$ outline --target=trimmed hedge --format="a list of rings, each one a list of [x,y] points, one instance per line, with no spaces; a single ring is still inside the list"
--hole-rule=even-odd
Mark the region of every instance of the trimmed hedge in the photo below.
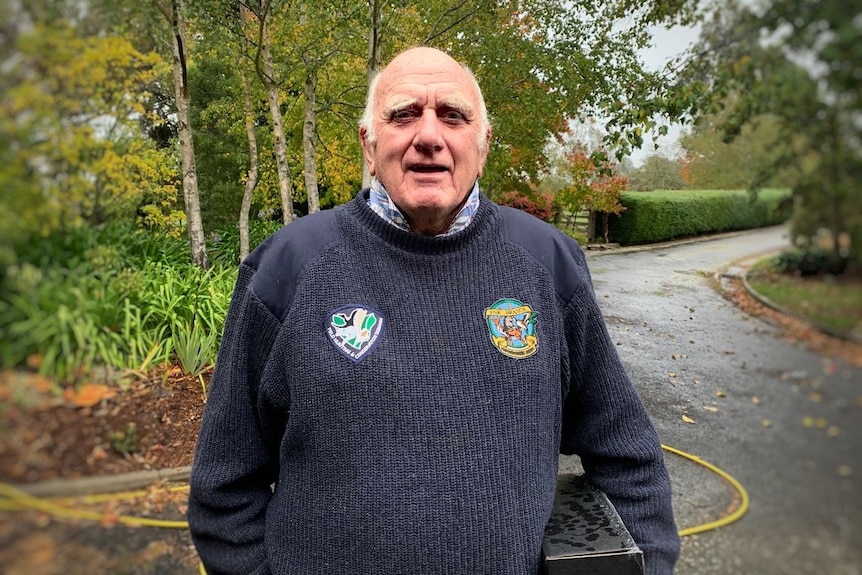
[[[627,209],[619,216],[611,216],[609,220],[609,240],[624,245],[629,245],[664,241],[676,238],[726,231],[750,229],[783,223],[788,218],[778,207],[781,201],[791,195],[788,189],[764,189],[759,191],[755,200],[745,190],[700,190],[633,192],[624,192],[621,196],[621,202]]]

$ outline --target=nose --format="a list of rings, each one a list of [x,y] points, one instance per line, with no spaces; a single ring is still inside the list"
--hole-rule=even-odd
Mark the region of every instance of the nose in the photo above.
[[[418,122],[413,144],[417,151],[424,153],[431,153],[443,150],[443,142],[440,121],[434,110],[424,110]]]

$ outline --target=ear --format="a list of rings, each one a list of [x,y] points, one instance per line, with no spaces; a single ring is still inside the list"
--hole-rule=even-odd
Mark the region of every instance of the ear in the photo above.
[[[375,146],[369,141],[366,128],[362,127],[359,130],[359,136],[365,161],[369,168],[369,172],[372,176],[376,175],[375,154]]]
[[[481,178],[486,160],[489,152],[489,150],[492,132],[492,128],[489,126],[485,134],[484,139],[484,145],[483,149],[481,153],[479,171],[477,178]]]

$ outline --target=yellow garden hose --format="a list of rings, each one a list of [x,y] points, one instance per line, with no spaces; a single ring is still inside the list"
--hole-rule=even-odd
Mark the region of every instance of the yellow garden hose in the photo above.
[[[105,520],[106,516],[101,513],[77,509],[59,503],[76,501],[88,504],[138,498],[153,493],[145,490],[117,493],[110,493],[72,498],[56,499],[52,501],[36,497],[5,483],[0,483],[0,509],[7,510],[33,509],[59,517],[97,521]],[[741,518],[747,512],[749,505],[749,496],[743,486],[728,473],[696,456],[666,445],[662,445],[663,449],[692,461],[708,469],[722,478],[732,486],[740,497],[740,505],[733,513],[714,521],[683,529],[678,533],[681,537],[697,534],[727,526]],[[180,520],[166,520],[124,515],[110,517],[115,521],[126,525],[188,529],[188,522]],[[177,492],[189,489],[187,484],[168,488],[161,491]]]
[[[9,510],[26,508],[40,511],[57,517],[101,521],[106,518],[105,514],[63,506],[51,501],[33,496],[19,489],[4,483],[0,483],[0,495],[5,499],[0,501],[4,504],[0,508]],[[127,525],[186,529],[188,525],[187,521],[157,519],[134,516],[118,515],[120,516],[111,516],[112,520]],[[95,496],[90,496],[98,500],[119,500],[139,497],[148,492],[136,492],[128,494],[107,494]]]
[[[705,467],[718,475],[728,482],[736,491],[740,498],[740,505],[733,513],[714,521],[683,529],[678,533],[682,537],[701,533],[728,525],[738,520],[747,512],[749,505],[749,496],[747,492],[740,482],[726,472],[714,465],[709,463],[697,456],[663,444],[662,448],[667,451],[683,457]]]

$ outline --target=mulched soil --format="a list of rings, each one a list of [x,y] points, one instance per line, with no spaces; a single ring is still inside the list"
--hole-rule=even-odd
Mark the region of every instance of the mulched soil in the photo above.
[[[70,479],[121,474],[133,471],[190,466],[204,404],[201,382],[172,369],[159,371],[133,383],[129,388],[88,407],[77,406],[71,393],[60,393],[41,377],[27,372],[0,372],[0,482],[20,485],[55,479]],[[122,524],[120,517],[140,517],[182,521],[186,512],[187,490],[157,483],[141,493],[103,500],[83,498],[55,501],[73,512],[94,512],[97,519],[64,518],[38,510],[14,508],[12,501],[0,498],[0,572],[9,575],[62,575],[107,574],[140,575],[198,573],[198,559],[187,529]]]
[[[52,389],[36,374],[11,371],[0,373],[0,409],[3,413],[0,428],[0,482],[28,483],[58,478],[76,478],[100,475],[110,475],[140,470],[190,466],[204,405],[203,387],[197,378],[183,376],[179,370],[171,369],[167,378],[164,371],[158,371],[92,406],[80,407]]]

